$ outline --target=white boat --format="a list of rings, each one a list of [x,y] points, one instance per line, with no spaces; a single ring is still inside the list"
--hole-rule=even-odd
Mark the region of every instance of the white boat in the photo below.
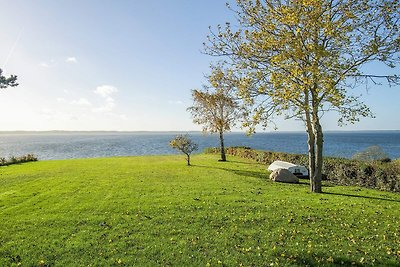
[[[304,166],[291,163],[283,161],[274,161],[268,168],[269,171],[273,171],[277,169],[286,169],[298,177],[305,178],[309,177],[309,173],[307,168]]]

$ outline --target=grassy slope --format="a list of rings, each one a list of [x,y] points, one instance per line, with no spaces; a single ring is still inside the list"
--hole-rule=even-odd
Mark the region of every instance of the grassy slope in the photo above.
[[[350,187],[325,187],[326,194],[310,194],[305,180],[301,185],[278,184],[266,180],[267,173],[264,166],[237,158],[230,158],[231,162],[217,162],[216,155],[196,155],[193,159],[194,166],[186,167],[183,157],[177,156],[128,157],[124,158],[48,161],[9,166],[0,168],[0,266],[17,265],[22,262],[22,266],[40,265],[59,266],[75,265],[84,266],[136,265],[140,266],[161,265],[201,266],[212,265],[243,266],[286,265],[331,265],[342,264],[399,266],[400,262],[400,195]]]

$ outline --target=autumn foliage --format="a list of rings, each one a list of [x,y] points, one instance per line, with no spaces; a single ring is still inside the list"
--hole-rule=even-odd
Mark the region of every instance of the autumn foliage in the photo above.
[[[354,87],[368,80],[386,79],[391,85],[399,84],[399,77],[394,74],[381,75],[374,73],[365,72],[365,65],[372,62],[380,62],[394,68],[399,63],[400,41],[400,5],[398,0],[365,1],[343,0],[265,0],[261,1],[237,0],[235,6],[229,6],[237,19],[233,27],[229,22],[224,26],[218,25],[216,29],[211,28],[211,32],[205,45],[205,52],[223,59],[235,75],[237,96],[242,99],[242,105],[246,109],[244,126],[253,131],[258,124],[268,127],[276,115],[303,121],[308,135],[308,149],[311,191],[322,192],[321,182],[323,162],[323,141],[322,116],[328,111],[338,112],[338,125],[357,122],[362,117],[373,115],[369,108],[362,102],[359,96],[352,93]]]

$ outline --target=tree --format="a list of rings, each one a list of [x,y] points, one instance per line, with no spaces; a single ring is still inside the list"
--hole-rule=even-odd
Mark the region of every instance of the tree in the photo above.
[[[208,80],[211,86],[203,86],[203,90],[192,90],[192,97],[194,102],[193,106],[189,107],[187,110],[191,113],[194,123],[198,124],[203,126],[203,131],[205,132],[218,133],[220,141],[220,151],[221,157],[220,161],[226,161],[226,158],[224,142],[224,133],[231,130],[231,129],[236,123],[239,117],[238,104],[234,99],[232,95],[232,89],[229,83],[226,82],[223,70],[219,67],[214,67],[212,73],[208,78]],[[211,87],[215,89],[214,91],[210,91]]]
[[[369,147],[368,147],[364,150],[360,152],[356,153],[352,156],[352,159],[354,159],[362,161],[370,161],[383,160],[390,161],[390,159],[387,153],[379,146],[371,146]]]
[[[178,135],[173,139],[169,143],[172,148],[177,150],[181,152],[186,155],[187,165],[190,166],[190,156],[192,152],[198,150],[198,144],[194,143],[189,137],[187,134],[185,135]]]
[[[18,86],[18,83],[16,82],[17,78],[17,76],[13,75],[7,78],[4,76],[3,75],[3,71],[0,67],[0,89],[6,89],[8,87],[13,87]]]
[[[224,57],[237,78],[236,89],[247,111],[244,126],[253,131],[256,124],[260,124],[265,127],[272,121],[275,115],[283,115],[287,118],[294,118],[304,121],[308,139],[308,150],[311,192],[322,192],[321,182],[323,161],[323,130],[321,124],[321,118],[326,111],[337,111],[340,117],[338,125],[357,122],[360,117],[373,116],[368,107],[360,101],[360,97],[352,95],[349,89],[369,80],[375,82],[379,78],[386,78],[390,85],[399,84],[399,75],[375,75],[364,72],[366,64],[377,61],[394,68],[399,63],[400,39],[399,35],[400,7],[398,0],[363,1],[349,0],[237,0],[235,13],[238,22],[234,29],[228,22],[224,27],[219,25],[216,31],[212,30],[205,45],[205,52],[211,55]]]

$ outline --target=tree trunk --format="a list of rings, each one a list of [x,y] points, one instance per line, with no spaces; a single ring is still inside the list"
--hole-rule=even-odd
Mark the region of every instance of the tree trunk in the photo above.
[[[223,132],[221,131],[219,132],[220,144],[220,149],[221,157],[220,161],[224,161],[225,163],[226,159],[226,155],[225,152],[224,141]]]
[[[314,185],[313,187],[314,181],[315,167],[316,165],[315,160],[316,162],[315,147],[316,147],[314,130],[313,129],[313,125],[311,117],[311,113],[308,105],[309,101],[309,92],[307,89],[304,94],[305,96],[305,101],[306,105],[304,110],[305,114],[305,118],[306,130],[308,138],[307,142],[308,144],[308,164],[309,170],[310,188],[311,192],[314,192]]]
[[[187,159],[187,166],[190,166],[190,154],[186,154],[187,158],[186,161]]]
[[[322,127],[319,122],[319,120],[317,116],[315,116],[314,119],[313,124],[315,139],[315,166],[314,173],[312,177],[311,186],[311,190],[312,192],[321,193],[322,191],[322,178],[323,156],[323,136]]]
[[[308,158],[310,186],[311,191],[313,191],[313,185],[312,187],[313,181],[312,183],[315,171],[315,137],[312,126],[309,116],[306,116],[306,123],[308,139],[307,144],[308,142]]]
[[[313,83],[312,88],[310,88],[311,111],[308,116],[312,115],[312,126],[313,134],[315,138],[314,145],[315,152],[314,153],[315,156],[313,172],[310,182],[311,186],[311,192],[322,193],[322,175],[323,153],[323,137],[322,128],[320,124],[319,117],[319,109],[321,104],[322,98],[319,94],[318,86],[320,85],[320,78],[318,74],[319,67],[321,63],[319,63],[321,57],[319,53],[317,53],[314,59],[311,60],[311,66],[314,71],[311,71]],[[319,47],[319,40],[320,40],[318,27],[314,27],[312,31],[312,39],[315,47]]]

